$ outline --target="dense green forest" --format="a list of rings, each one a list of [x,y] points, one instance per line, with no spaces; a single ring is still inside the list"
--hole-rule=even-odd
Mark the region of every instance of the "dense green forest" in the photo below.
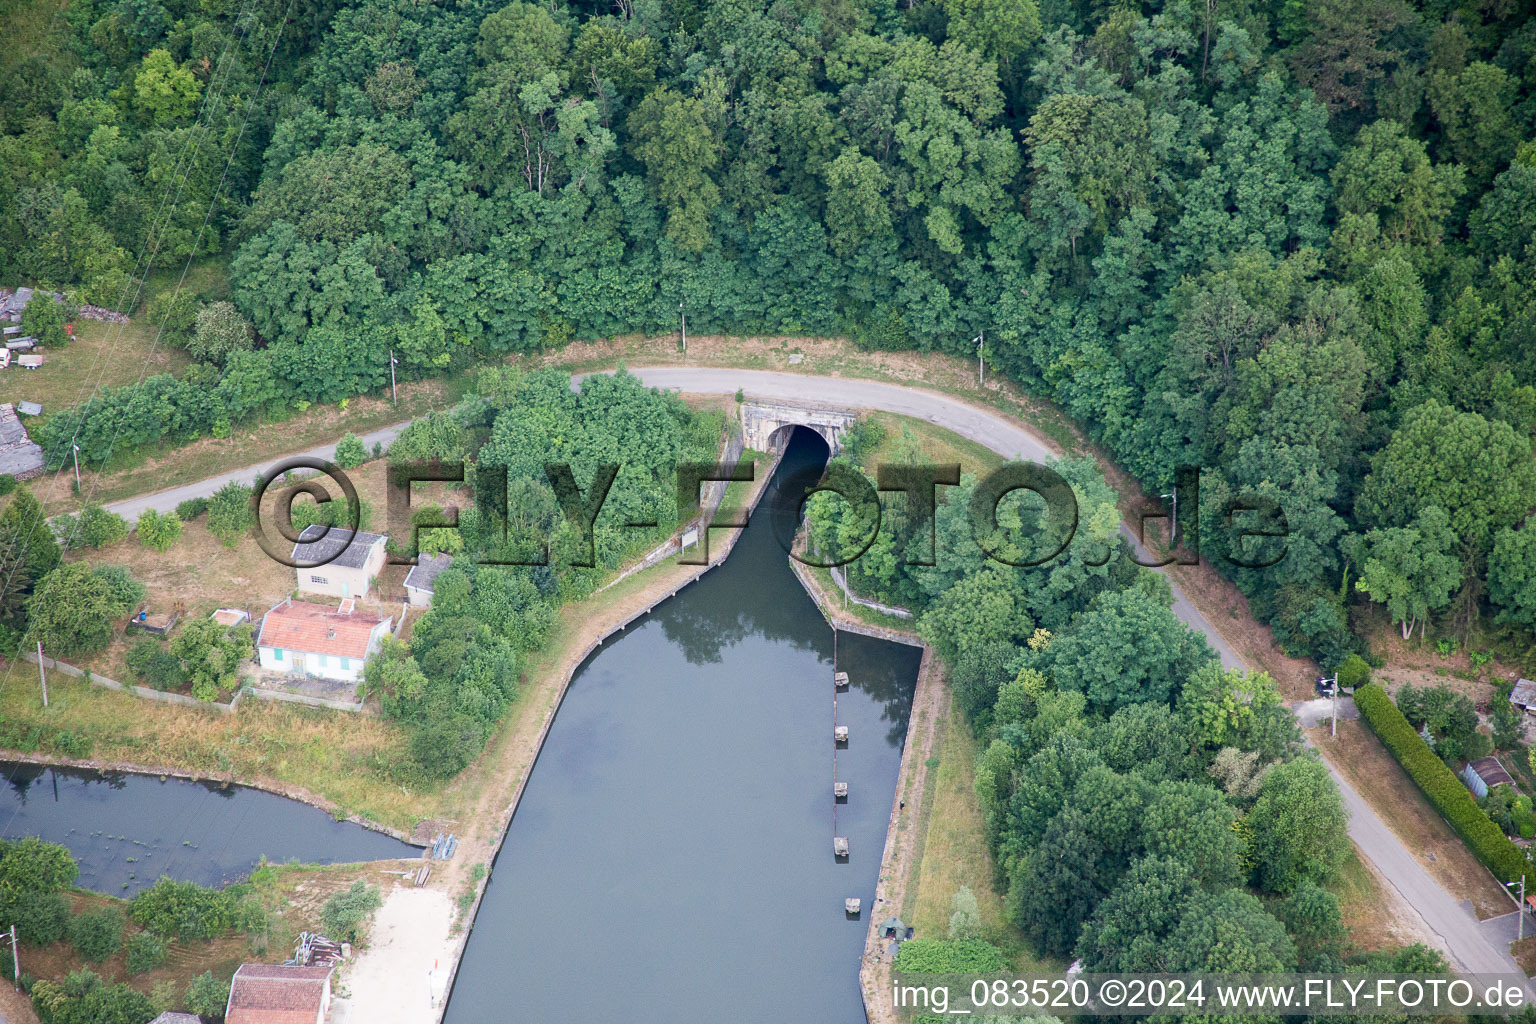
[[[1529,0],[1380,0],[1115,3],[1061,0],[849,0],[404,3],[398,0],[74,0],[26,51],[7,53],[0,93],[0,280],[59,286],[80,302],[134,307],[142,275],[206,257],[228,260],[232,305],[173,291],[143,296],[153,322],[200,360],[180,381],[162,375],[51,417],[41,435],[57,465],[75,436],[93,463],[148,443],[229,432],[233,423],[383,387],[392,348],[409,376],[611,333],[673,330],[680,307],[698,331],[847,334],[863,346],[973,354],[981,331],[995,366],[1061,405],[1150,489],[1165,491],[1181,465],[1203,466],[1200,530],[1208,555],[1224,555],[1226,503],[1237,494],[1276,498],[1290,523],[1285,559],[1273,569],[1232,571],[1287,648],[1335,663],[1351,647],[1346,596],[1357,585],[1406,631],[1430,620],[1464,631],[1481,614],[1523,631],[1535,627],[1536,528],[1522,524],[1536,493],[1529,435],[1536,420],[1536,25]]]

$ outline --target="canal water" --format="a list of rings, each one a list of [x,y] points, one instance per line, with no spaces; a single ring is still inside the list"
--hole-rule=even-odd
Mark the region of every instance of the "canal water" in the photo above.
[[[111,895],[126,895],[152,884],[162,875],[213,887],[241,880],[265,857],[271,862],[338,863],[420,856],[418,848],[350,822],[339,822],[318,808],[252,788],[136,774],[99,772],[0,762],[0,837],[36,836],[68,847],[80,866],[79,886]]]
[[[865,1020],[858,977],[867,923],[891,912],[872,905],[920,656],[916,648],[839,633],[836,660],[853,682],[838,698],[838,724],[849,726],[850,742],[836,753],[837,778],[850,784],[848,803],[836,805],[836,834],[850,838],[851,857],[834,859],[832,632],[794,577],[768,515],[773,488],[727,561],[602,648],[577,671],[531,774],[479,911],[447,1009],[447,1024],[731,1021],[735,1024],[858,1024]],[[824,441],[799,428],[787,449],[774,483],[818,471],[827,456]],[[850,895],[863,899],[863,918],[848,920],[842,903]]]

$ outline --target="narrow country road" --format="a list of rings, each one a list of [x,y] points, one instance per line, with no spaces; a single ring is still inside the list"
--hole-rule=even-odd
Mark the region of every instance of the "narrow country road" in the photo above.
[[[299,455],[319,458],[335,462],[335,443],[300,453],[296,453],[190,484],[105,504],[106,509],[124,517],[130,524],[135,523],[144,510],[153,509],[158,512],[171,512],[182,502],[193,498],[210,496],[230,482],[235,481],[248,485],[282,461]],[[376,442],[387,447],[410,421],[405,421],[359,436],[370,452]]]
[[[628,369],[647,386],[698,394],[734,394],[739,388],[752,398],[887,411],[926,420],[1011,459],[1045,461],[1054,453],[1039,436],[1003,415],[942,394],[913,387],[866,380],[816,376],[801,373],[707,367],[663,366]],[[1451,956],[1465,972],[1480,974],[1524,974],[1505,950],[1492,943],[1473,914],[1434,880],[1354,788],[1330,767],[1350,818],[1349,835],[1364,854],[1444,942]],[[281,460],[273,460],[199,482],[110,504],[106,507],[133,522],[146,507],[168,512],[188,498],[210,495],[232,480],[248,483]],[[1226,667],[1247,668],[1222,636],[1175,585],[1173,610],[1180,620],[1203,635]],[[368,434],[361,438],[370,449],[376,441],[387,445],[404,428],[403,422]],[[1122,531],[1144,561],[1149,560],[1145,547],[1123,526]],[[333,444],[302,453],[334,461]]]

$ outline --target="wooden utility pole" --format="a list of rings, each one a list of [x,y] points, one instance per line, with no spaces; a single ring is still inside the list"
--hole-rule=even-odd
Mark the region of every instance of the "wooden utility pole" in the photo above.
[[[10,939],[13,955],[13,984],[17,992],[20,991],[19,982],[19,956],[15,928],[13,923],[10,927]]]
[[[392,395],[392,403],[397,406],[398,400],[396,386],[396,372],[395,368],[397,361],[391,348],[390,353],[391,383]]]
[[[46,683],[46,675],[43,658],[44,658],[42,645],[40,639],[37,643],[37,652],[43,705],[44,709],[48,707],[48,693]]]
[[[683,302],[680,302],[679,306],[681,322],[681,335],[680,337],[681,351],[686,353],[686,315]]]

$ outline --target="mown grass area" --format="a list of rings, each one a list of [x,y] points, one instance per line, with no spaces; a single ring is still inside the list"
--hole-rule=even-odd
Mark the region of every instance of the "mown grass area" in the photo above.
[[[15,364],[0,370],[0,402],[32,401],[43,406],[43,415],[37,419],[23,419],[33,435],[45,417],[86,400],[99,388],[133,384],[145,377],[161,373],[179,374],[191,361],[184,350],[155,343],[154,332],[142,317],[121,325],[76,318],[74,339],[64,347],[50,346],[44,348],[45,364],[37,369],[24,369]]]
[[[1004,949],[1020,973],[1057,971],[1065,966],[1035,955],[1018,931],[1003,918],[1003,898],[997,886],[997,868],[987,844],[985,822],[974,792],[974,765],[978,756],[977,743],[961,712],[952,705],[936,739],[924,803],[920,856],[916,872],[916,885],[908,891],[902,911],[905,920],[922,938],[947,936],[954,894],[965,885],[977,898],[984,938]]]
[[[1003,464],[1003,457],[985,446],[921,419],[882,411],[868,413],[868,419],[880,425],[885,431],[885,440],[879,448],[865,457],[860,466],[872,475],[881,462],[959,463],[963,474],[982,475]],[[941,501],[944,490],[941,486],[938,492]]]

